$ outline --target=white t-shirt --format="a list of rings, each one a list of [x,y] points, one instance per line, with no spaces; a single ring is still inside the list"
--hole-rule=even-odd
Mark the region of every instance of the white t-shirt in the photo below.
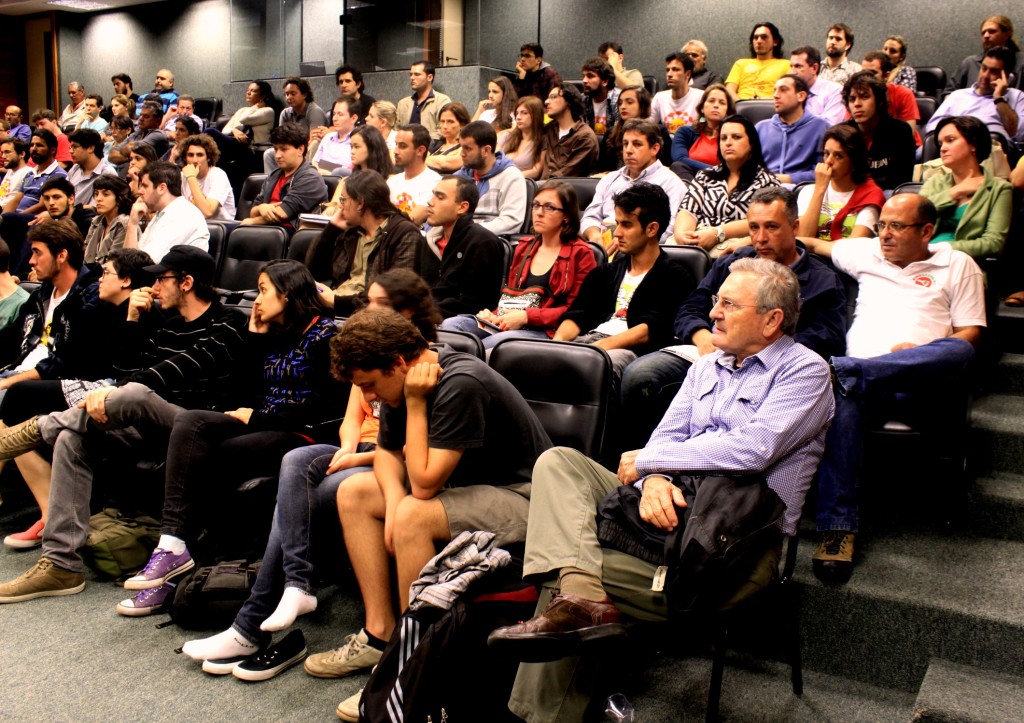
[[[592,101],[591,100],[594,114],[594,124],[593,129],[596,135],[603,136],[607,131],[608,105],[608,96],[602,102]]]
[[[4,173],[3,179],[0,183],[0,205],[6,203],[14,193],[20,192],[22,184],[28,174],[32,172],[32,167],[25,165],[16,171],[8,170]]]
[[[432,195],[433,190],[441,178],[440,174],[429,168],[427,168],[418,175],[412,179],[407,179],[404,172],[390,176],[387,181],[390,191],[391,202],[408,216],[414,206],[426,206]]]
[[[208,199],[217,201],[219,205],[217,212],[210,220],[219,220],[234,221],[236,209],[232,187],[226,173],[218,167],[211,167],[205,178],[197,179],[198,183],[204,194]],[[182,177],[182,197],[191,203],[192,199],[192,193],[188,181]]]
[[[610,318],[593,330],[611,336],[628,331],[627,313],[629,305],[636,290],[645,277],[647,272],[637,275],[626,271],[617,293],[614,313]]]
[[[930,257],[901,268],[883,258],[878,239],[857,239],[838,240],[832,249],[832,261],[837,268],[857,279],[859,288],[854,321],[847,335],[847,354],[854,357],[870,358],[889,353],[895,345],[906,342],[920,345],[951,335],[953,327],[986,326],[982,271],[969,255],[952,249],[946,242],[929,246]]]
[[[163,257],[174,245],[188,245],[198,247],[205,251],[209,251],[209,229],[204,216],[192,203],[178,196],[167,207],[152,218],[139,241],[140,250],[147,252],[153,259],[158,264]]]
[[[50,353],[52,342],[51,335],[51,326],[55,310],[67,297],[70,291],[70,287],[63,295],[57,296],[56,289],[52,292],[47,309],[43,330],[39,343],[29,353],[23,361],[14,371],[23,372],[32,370]]]
[[[694,125],[699,117],[696,108],[702,96],[701,92],[694,90],[689,90],[686,95],[677,100],[673,99],[671,89],[655,93],[651,106],[651,120],[667,128],[670,135],[674,135],[677,129],[684,125]]]
[[[819,215],[817,237],[824,240],[831,240],[831,225],[834,218],[848,203],[854,192],[838,192],[829,184],[823,199]],[[855,214],[848,214],[843,221],[843,238],[849,237],[856,226],[861,225],[874,229],[879,217],[880,210],[874,206],[866,206]],[[814,191],[813,185],[808,185],[801,189],[798,198],[798,214],[802,217],[809,205]]]

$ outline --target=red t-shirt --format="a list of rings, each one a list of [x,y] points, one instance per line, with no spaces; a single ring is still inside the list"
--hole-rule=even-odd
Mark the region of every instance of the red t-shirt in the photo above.
[[[920,114],[915,94],[904,86],[887,83],[887,93],[889,104],[889,113],[894,118],[905,121],[915,120],[915,122],[920,120]],[[919,146],[923,143],[915,126],[914,134],[915,145]]]
[[[689,157],[694,160],[711,166],[718,165],[718,138],[708,138],[703,132],[689,150]]]

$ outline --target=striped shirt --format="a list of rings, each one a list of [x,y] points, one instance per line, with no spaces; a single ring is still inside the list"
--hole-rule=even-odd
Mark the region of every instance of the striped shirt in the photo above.
[[[738,184],[730,194],[726,179],[717,180],[710,177],[707,170],[700,171],[689,185],[678,211],[688,213],[696,219],[697,227],[716,226],[730,221],[745,220],[750,203],[755,192],[762,187],[779,185],[777,179],[761,165],[749,187],[741,188]]]
[[[787,506],[779,526],[786,535],[795,535],[804,500],[822,454],[826,431],[835,409],[828,365],[821,357],[785,335],[735,368],[735,356],[718,351],[701,357],[692,367],[663,419],[634,463],[639,474],[765,474],[768,484]]]

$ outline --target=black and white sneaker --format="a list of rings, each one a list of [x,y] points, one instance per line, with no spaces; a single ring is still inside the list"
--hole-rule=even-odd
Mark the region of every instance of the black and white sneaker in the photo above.
[[[251,658],[235,665],[231,672],[236,678],[248,681],[263,681],[268,680],[303,660],[308,655],[304,636],[301,630],[296,629],[291,632],[279,642],[258,653]]]
[[[228,658],[204,660],[202,664],[202,670],[207,673],[213,675],[229,675],[237,665],[254,659],[259,653],[258,652],[247,655],[241,655]]]

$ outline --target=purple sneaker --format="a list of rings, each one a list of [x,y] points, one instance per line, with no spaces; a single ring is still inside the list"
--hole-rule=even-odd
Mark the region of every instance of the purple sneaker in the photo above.
[[[116,611],[121,615],[134,617],[151,615],[163,608],[175,591],[176,587],[175,583],[164,583],[158,587],[140,591],[134,597],[126,599],[117,604]]]
[[[158,588],[172,577],[180,574],[194,567],[194,562],[187,550],[178,556],[168,550],[157,548],[153,553],[145,568],[137,575],[125,581],[124,586],[125,590],[144,590],[152,588]]]

